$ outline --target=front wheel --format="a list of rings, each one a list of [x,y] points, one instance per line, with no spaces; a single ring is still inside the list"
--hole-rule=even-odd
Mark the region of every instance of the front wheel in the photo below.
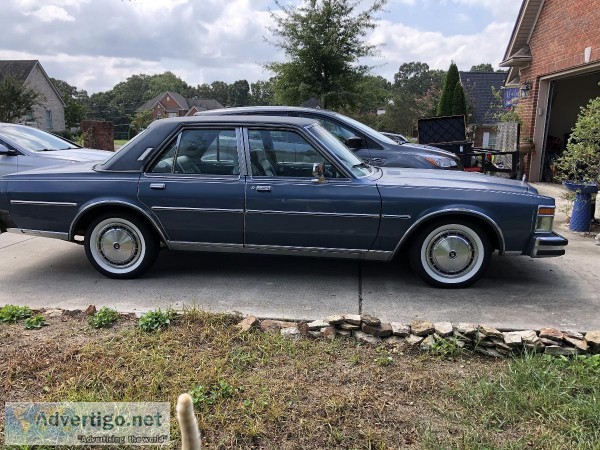
[[[158,257],[159,244],[155,234],[146,224],[133,215],[123,213],[117,216],[113,214],[101,216],[92,222],[86,232],[84,244],[87,257],[95,269],[107,277],[121,279],[135,278],[148,270],[154,263]]]
[[[411,266],[417,275],[430,285],[446,288],[457,288],[466,287],[477,281],[487,269],[492,252],[490,240],[480,227],[466,221],[453,221],[433,224],[423,229],[416,238],[410,249],[410,260]]]

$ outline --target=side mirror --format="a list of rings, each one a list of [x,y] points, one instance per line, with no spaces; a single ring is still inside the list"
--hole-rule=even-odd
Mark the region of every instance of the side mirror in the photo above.
[[[349,148],[355,150],[361,149],[363,146],[363,139],[354,135],[346,140],[345,145]]]
[[[0,156],[14,156],[18,153],[13,150],[8,149],[5,145],[1,144],[0,145]]]

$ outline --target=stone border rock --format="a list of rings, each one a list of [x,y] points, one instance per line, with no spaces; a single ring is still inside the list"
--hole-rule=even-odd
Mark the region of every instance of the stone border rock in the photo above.
[[[268,333],[278,333],[293,340],[305,337],[334,339],[338,336],[343,337],[352,337],[361,342],[374,345],[383,344],[413,347],[418,346],[421,351],[429,351],[443,347],[444,342],[492,357],[503,357],[528,351],[557,356],[571,356],[581,354],[600,354],[600,331],[590,331],[585,334],[573,331],[544,328],[537,330],[501,331],[488,325],[482,324],[440,322],[434,323],[422,320],[416,320],[409,324],[395,323],[382,323],[380,319],[367,315],[346,314],[330,316],[322,320],[296,322],[267,319],[260,320],[254,316],[248,316],[235,326],[244,332],[257,328]]]

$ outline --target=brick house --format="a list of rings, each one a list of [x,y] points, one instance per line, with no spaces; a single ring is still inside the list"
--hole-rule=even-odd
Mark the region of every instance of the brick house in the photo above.
[[[553,161],[564,149],[581,107],[587,104],[590,99],[600,95],[600,10],[597,0],[524,0],[503,60],[500,66],[510,68],[505,87],[519,90],[518,111],[523,121],[521,136],[531,136],[535,145],[535,151],[527,157],[525,169],[531,181],[553,181]]]
[[[494,113],[498,111],[498,100],[494,97],[493,90],[500,92],[506,80],[506,72],[464,72],[460,71],[459,76],[460,82],[465,92],[469,107],[469,127],[474,130],[473,137],[473,146],[480,148],[494,148],[495,142],[497,120]]]
[[[36,90],[43,96],[42,104],[34,106],[31,116],[23,118],[23,122],[41,129],[53,131],[61,131],[65,129],[65,124],[64,111],[65,105],[59,93],[49,78],[39,61],[35,60],[4,60],[0,62],[0,81],[9,76],[13,77],[17,80],[22,82],[27,86]]]
[[[151,111],[153,120],[168,117],[177,117],[190,116],[197,112],[223,108],[221,104],[215,100],[211,99],[187,99],[175,92],[167,91],[157,96],[143,104],[137,111]]]

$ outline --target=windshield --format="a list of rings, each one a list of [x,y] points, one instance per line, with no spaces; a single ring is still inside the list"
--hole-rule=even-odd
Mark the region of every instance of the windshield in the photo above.
[[[338,113],[335,114],[344,120],[344,121],[358,129],[369,137],[373,137],[383,142],[394,145],[398,145],[398,143],[384,135],[372,128],[358,121],[351,118]]]
[[[12,126],[9,125],[0,127],[0,135],[11,142],[25,150],[35,152],[44,151],[65,150],[73,148],[78,148],[73,144],[56,136],[37,129],[25,126]]]
[[[344,165],[347,169],[357,177],[362,177],[370,175],[374,172],[373,167],[366,164],[356,156],[333,135],[326,130],[321,125],[315,124],[308,127],[307,130],[314,136],[334,154]]]

